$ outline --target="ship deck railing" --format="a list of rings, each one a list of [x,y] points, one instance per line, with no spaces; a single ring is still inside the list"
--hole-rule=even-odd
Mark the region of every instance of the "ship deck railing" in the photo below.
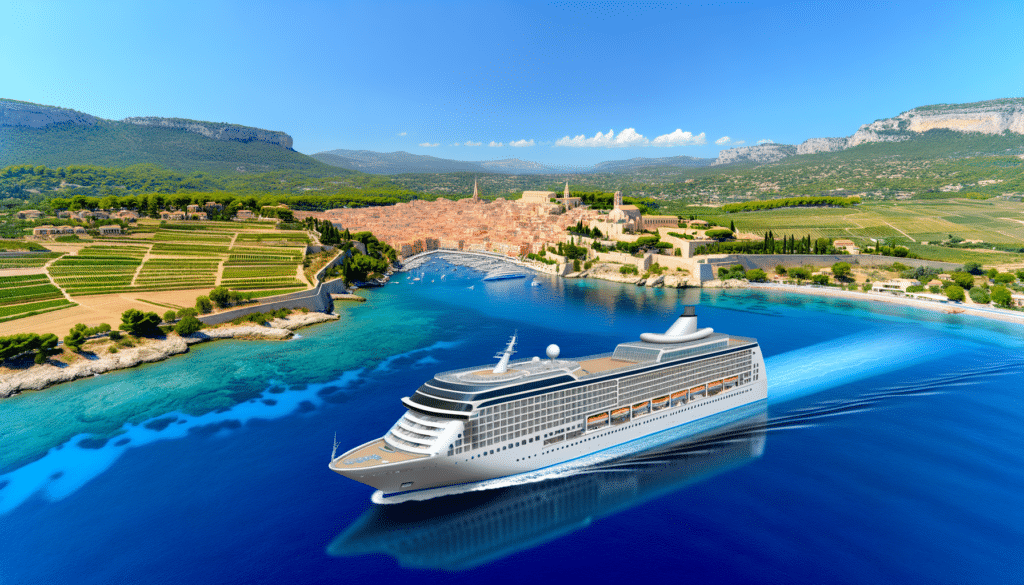
[[[553,367],[550,360],[544,358],[535,363],[531,357],[508,362],[508,373],[496,374],[486,371],[484,378],[477,381],[459,378],[460,375],[484,371],[489,368],[481,365],[436,373],[438,379],[453,378],[462,383],[476,383],[481,385],[514,380],[523,376],[525,371],[530,374],[559,371],[567,371],[576,374],[580,379],[599,374],[607,374],[629,369],[641,363],[653,362],[655,360],[631,361],[619,359],[612,360],[623,364],[612,368],[604,367],[610,364],[614,351],[564,360],[556,360]],[[755,343],[755,339],[731,335],[728,335],[728,347],[735,347]],[[583,364],[591,363],[596,367],[588,368]],[[574,365],[584,369],[582,373]]]

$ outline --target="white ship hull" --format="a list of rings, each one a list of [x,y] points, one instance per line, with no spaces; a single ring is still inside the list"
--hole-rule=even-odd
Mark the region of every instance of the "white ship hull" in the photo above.
[[[374,502],[402,501],[540,480],[649,447],[667,430],[674,440],[730,422],[729,416],[716,416],[767,399],[767,384],[762,353],[756,341],[697,328],[692,307],[664,334],[643,334],[640,341],[619,344],[613,353],[559,361],[557,346],[548,347],[548,361],[535,358],[510,363],[515,344],[514,335],[494,370],[474,368],[438,374],[402,402],[409,409],[384,437],[364,444],[330,461],[331,470],[377,489]]]
[[[524,477],[532,472],[544,470],[558,472],[549,468],[575,463],[584,466],[622,455],[620,448],[630,449],[629,443],[686,425],[693,426],[692,434],[709,430],[698,425],[701,419],[767,399],[767,382],[762,379],[719,395],[696,400],[677,407],[669,407],[619,425],[610,425],[563,442],[545,446],[541,441],[521,445],[485,456],[475,455],[471,452],[451,456],[441,454],[364,470],[347,470],[331,465],[333,470],[379,490],[373,499],[378,503],[426,499],[446,494],[487,488],[483,483],[499,479],[527,482],[537,478]]]

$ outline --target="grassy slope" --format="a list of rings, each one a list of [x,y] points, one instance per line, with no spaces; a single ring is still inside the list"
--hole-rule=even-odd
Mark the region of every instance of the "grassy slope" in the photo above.
[[[43,165],[54,167],[81,164],[111,167],[124,167],[141,163],[153,163],[165,168],[187,172],[236,173],[241,166],[247,172],[262,172],[276,170],[297,171],[318,176],[343,175],[353,172],[327,165],[305,155],[277,146],[255,141],[249,143],[216,140],[182,130],[141,126],[117,122],[102,122],[95,126],[60,125],[42,129],[19,127],[5,128],[0,146],[0,167],[21,164]]]

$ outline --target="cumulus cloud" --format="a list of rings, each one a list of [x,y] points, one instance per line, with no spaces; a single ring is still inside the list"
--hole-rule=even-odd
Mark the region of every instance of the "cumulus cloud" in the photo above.
[[[680,146],[701,145],[706,143],[706,136],[703,132],[697,136],[689,132],[684,132],[680,129],[676,129],[674,132],[656,137],[651,143],[654,146],[668,147],[675,146]]]
[[[762,139],[758,141],[757,142],[758,145],[765,144],[775,144],[774,140],[768,139]]]
[[[423,142],[425,143],[420,143],[419,146],[424,147],[437,147],[441,145],[439,143],[435,143]]]
[[[555,144],[557,146],[580,147],[619,147],[642,146],[649,144],[648,139],[638,133],[632,128],[623,129],[617,136],[612,129],[607,133],[598,132],[593,138],[588,138],[584,135],[579,135],[572,138],[566,136],[558,140]]]
[[[633,128],[627,128],[616,134],[612,129],[606,133],[598,132],[592,137],[578,135],[574,137],[566,136],[555,142],[555,146],[578,147],[602,147],[606,148],[625,147],[641,147],[646,146],[665,147],[699,145],[706,143],[706,136],[704,132],[697,135],[677,129],[673,132],[659,136],[651,140],[640,134]]]
[[[398,136],[406,136],[407,134],[408,133],[404,131],[399,133],[398,132]]]
[[[530,147],[535,145],[535,141],[532,139],[528,140],[522,139],[521,140],[510,142],[508,146],[517,147]]]
[[[492,141],[487,145],[490,147],[502,147],[503,145],[503,143],[494,141]]]
[[[731,140],[729,136],[723,136],[715,141],[716,146],[717,145],[723,145],[727,144],[731,142]]]
[[[470,146],[474,147],[476,146],[480,146],[483,144],[480,142],[475,142],[468,140],[464,143],[464,146]]]

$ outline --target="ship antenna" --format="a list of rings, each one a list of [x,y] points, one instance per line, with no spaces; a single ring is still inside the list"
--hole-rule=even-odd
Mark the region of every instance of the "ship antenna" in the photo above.
[[[335,433],[334,438],[333,446],[332,449],[331,462],[335,461],[337,447],[339,446],[339,442],[337,440],[337,433]]]
[[[508,363],[512,354],[516,353],[515,347],[517,339],[518,330],[516,330],[510,339],[507,346],[503,352],[495,355],[495,358],[500,358],[499,362],[492,371],[492,373],[497,374],[507,373],[508,368]]]

